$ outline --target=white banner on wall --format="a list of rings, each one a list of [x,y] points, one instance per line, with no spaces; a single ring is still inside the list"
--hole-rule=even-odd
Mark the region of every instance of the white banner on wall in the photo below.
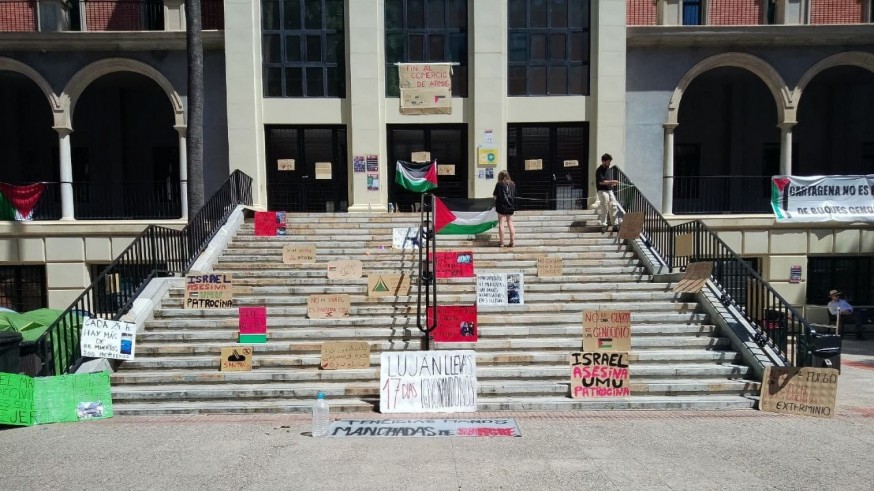
[[[773,176],[772,183],[771,204],[778,222],[788,223],[799,222],[874,222],[874,174],[866,176]]]

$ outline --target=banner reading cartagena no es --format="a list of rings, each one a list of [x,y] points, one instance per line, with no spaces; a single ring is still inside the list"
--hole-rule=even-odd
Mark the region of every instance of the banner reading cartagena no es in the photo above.
[[[777,220],[782,223],[823,222],[833,221],[842,222],[874,222],[874,174],[865,176],[774,176],[772,180],[771,204]]]

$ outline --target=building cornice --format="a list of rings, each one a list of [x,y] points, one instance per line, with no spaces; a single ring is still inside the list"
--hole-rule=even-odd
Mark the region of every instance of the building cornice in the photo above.
[[[42,52],[55,51],[148,51],[158,50],[177,51],[186,50],[186,31],[137,31],[89,32],[66,31],[62,32],[0,32],[0,52],[19,51],[38,51]],[[202,36],[204,50],[220,50],[224,48],[224,31],[203,31]]]
[[[857,25],[767,25],[745,26],[628,26],[627,31],[627,48],[670,47],[716,47],[727,49],[742,47],[771,46],[805,47],[814,46],[858,46],[865,45],[874,46],[874,24],[859,24]]]

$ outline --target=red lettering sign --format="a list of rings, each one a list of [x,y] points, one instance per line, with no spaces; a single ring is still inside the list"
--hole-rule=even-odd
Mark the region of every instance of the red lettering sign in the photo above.
[[[473,255],[472,251],[448,251],[444,252],[437,252],[434,266],[437,278],[462,278],[474,276]]]
[[[437,307],[437,327],[432,333],[433,339],[437,342],[476,342],[478,339],[477,316],[476,305],[468,306],[446,305]],[[433,308],[428,310],[428,325],[431,326]]]

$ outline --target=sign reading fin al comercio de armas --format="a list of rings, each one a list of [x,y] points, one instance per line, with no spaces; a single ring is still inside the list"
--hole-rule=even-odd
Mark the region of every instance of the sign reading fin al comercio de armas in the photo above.
[[[771,204],[778,222],[785,223],[816,222],[836,221],[841,222],[874,222],[874,174],[865,176],[774,176],[772,180]]]

